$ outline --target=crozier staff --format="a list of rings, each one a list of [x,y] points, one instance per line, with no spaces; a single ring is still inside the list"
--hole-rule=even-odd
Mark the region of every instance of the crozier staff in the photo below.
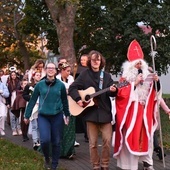
[[[143,162],[144,170],[154,170],[153,165],[153,161],[152,157],[153,151],[153,134],[156,129],[158,124],[157,119],[157,106],[156,104],[157,100],[156,98],[157,92],[155,89],[155,85],[154,81],[158,82],[157,83],[158,91],[160,90],[160,85],[158,77],[156,74],[152,74],[152,79],[148,78],[148,75],[150,75],[148,68],[148,64],[144,61],[144,57],[143,52],[138,42],[134,39],[129,46],[127,56],[129,61],[124,62],[122,67],[123,71],[121,81],[127,80],[130,84],[129,86],[120,89],[116,98],[116,128],[114,152],[114,156],[117,160],[117,166],[122,169],[131,170],[138,170],[138,161]]]

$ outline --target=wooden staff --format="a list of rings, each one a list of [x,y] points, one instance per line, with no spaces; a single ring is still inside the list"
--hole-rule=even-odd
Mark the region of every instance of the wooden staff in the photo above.
[[[164,152],[163,145],[162,132],[161,121],[160,114],[159,103],[158,94],[158,90],[156,81],[154,81],[155,85],[156,92],[157,96],[156,94],[157,100],[157,105],[158,119],[160,120],[158,120],[160,127],[159,129],[160,141],[161,148],[163,161],[163,166],[165,169],[165,163]],[[151,48],[151,52],[150,54],[152,58],[153,70],[154,73],[156,73],[155,68],[155,59],[157,52],[156,50],[155,52],[156,48],[156,40],[154,36],[152,35],[151,34],[150,40]]]

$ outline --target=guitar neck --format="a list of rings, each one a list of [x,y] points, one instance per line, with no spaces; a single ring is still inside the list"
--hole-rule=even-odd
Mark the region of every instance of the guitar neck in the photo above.
[[[86,101],[88,101],[90,99],[100,95],[101,94],[102,94],[110,90],[110,87],[108,87],[104,89],[92,94],[88,95],[85,96],[87,96]],[[126,80],[125,82],[122,82],[114,86],[118,88],[123,87],[129,84]]]
[[[94,93],[88,96],[91,98],[93,98],[108,91],[110,90],[110,87],[109,87],[107,88],[106,88],[97,92]],[[122,82],[116,85],[114,85],[118,88],[123,87],[129,84],[126,80],[125,82]]]
[[[106,92],[110,90],[110,87],[106,88],[97,92],[94,93],[90,95],[90,98],[93,98]]]

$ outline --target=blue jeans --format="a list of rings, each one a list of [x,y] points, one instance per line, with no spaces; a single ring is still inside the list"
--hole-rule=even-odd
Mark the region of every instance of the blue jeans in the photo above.
[[[33,143],[37,143],[39,140],[39,134],[38,121],[37,123],[38,119],[34,119],[29,123],[31,123],[32,129],[32,137]]]
[[[10,114],[10,122],[12,131],[20,130],[21,128],[19,117],[18,119],[11,111],[11,109],[9,110]]]
[[[50,146],[52,146],[52,168],[57,168],[58,162],[60,155],[60,145],[61,137],[63,130],[64,123],[63,118],[63,114],[61,111],[59,114],[47,116],[39,114],[38,117],[38,124],[40,136],[40,139],[42,151],[44,155],[46,161],[48,161],[50,156]]]

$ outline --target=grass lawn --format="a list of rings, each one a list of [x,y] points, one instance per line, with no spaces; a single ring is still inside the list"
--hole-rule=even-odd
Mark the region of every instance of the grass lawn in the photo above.
[[[162,129],[163,143],[165,147],[166,148],[170,150],[170,120],[168,115],[160,108],[160,112],[161,122]],[[166,103],[169,107],[170,109],[170,94],[163,94],[164,100],[165,98]]]
[[[5,139],[0,138],[0,170],[42,170],[44,169],[43,166],[44,165],[43,156],[39,153],[33,150],[30,150],[26,148],[16,145],[10,142]],[[61,168],[60,168],[59,170],[65,170]]]

